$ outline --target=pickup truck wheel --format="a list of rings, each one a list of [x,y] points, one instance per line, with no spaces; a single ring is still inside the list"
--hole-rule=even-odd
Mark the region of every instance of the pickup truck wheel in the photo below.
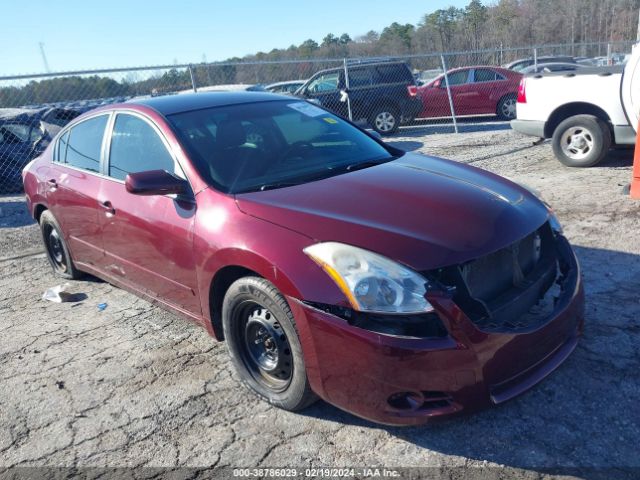
[[[316,401],[317,397],[311,390],[306,373],[302,350],[293,316],[285,299],[275,286],[263,278],[255,277],[244,277],[233,283],[226,292],[222,308],[222,321],[228,352],[241,381],[256,394],[275,406],[292,411],[300,410]]]
[[[400,125],[400,115],[396,108],[389,106],[383,106],[375,109],[373,114],[369,117],[369,122],[372,128],[381,135],[389,135],[395,133],[398,129]]]
[[[498,117],[502,120],[511,120],[516,118],[517,95],[513,94],[509,94],[502,97],[498,103],[497,108],[497,112]]]
[[[557,126],[552,137],[552,145],[555,156],[566,166],[575,167],[589,167],[597,164],[604,158],[612,144],[611,132],[607,124],[597,117],[590,115],[576,115],[566,119]]]

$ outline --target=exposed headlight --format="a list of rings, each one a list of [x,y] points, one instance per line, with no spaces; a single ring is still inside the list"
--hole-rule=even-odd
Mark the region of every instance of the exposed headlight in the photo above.
[[[347,297],[353,308],[358,311],[400,314],[412,314],[433,311],[433,307],[425,298],[428,281],[419,274],[395,262],[377,254],[355,247],[335,242],[327,242],[313,245],[304,249],[306,254],[325,270]]]

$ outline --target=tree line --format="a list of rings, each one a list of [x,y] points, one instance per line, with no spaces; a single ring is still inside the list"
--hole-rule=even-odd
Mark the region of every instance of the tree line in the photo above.
[[[500,0],[487,6],[479,0],[471,0],[465,8],[450,7],[425,14],[416,25],[393,23],[379,32],[372,30],[351,40],[347,33],[340,36],[330,33],[320,42],[311,39],[284,49],[274,49],[269,52],[261,52],[233,60],[270,60],[321,57],[349,57],[416,54],[486,49],[510,48],[546,44],[573,44],[589,42],[615,42],[632,40],[636,38],[640,0]]]
[[[451,58],[450,67],[473,63],[502,63],[515,57],[530,56],[530,51],[509,51],[515,47],[550,44],[578,44],[588,42],[612,42],[633,40],[636,36],[640,0],[500,0],[491,4],[485,4],[479,0],[471,0],[464,8],[451,7],[424,14],[417,24],[402,24],[395,22],[378,32],[373,30],[353,38],[347,33],[329,33],[321,40],[308,39],[297,45],[230,59],[222,64],[197,64],[192,71],[197,86],[242,83],[270,83],[276,81],[307,78],[319,69],[339,65],[342,58],[404,56],[456,51],[460,52],[493,49],[495,54],[462,54]],[[171,69],[164,72],[139,78],[133,77],[118,81],[104,76],[62,77],[30,82],[24,85],[0,88],[0,107],[10,107],[76,100],[154,94],[191,88],[191,75],[187,69]],[[412,68],[423,69],[438,67],[438,58],[411,59]],[[603,54],[602,46],[596,50],[577,47],[560,53],[590,56]],[[250,62],[276,62],[285,60],[299,60],[294,63],[267,63],[255,65]]]

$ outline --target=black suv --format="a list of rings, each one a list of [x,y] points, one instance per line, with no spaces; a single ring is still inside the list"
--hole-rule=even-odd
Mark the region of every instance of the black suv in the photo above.
[[[412,121],[422,111],[422,102],[417,96],[417,85],[409,67],[406,63],[386,61],[373,63],[348,63],[346,69],[348,73],[348,88],[345,79],[345,67],[340,67],[319,71],[296,91],[296,95],[319,104],[345,118],[349,118],[349,103],[351,109],[353,122],[365,120],[374,130],[383,135],[393,134],[399,128],[400,124]]]

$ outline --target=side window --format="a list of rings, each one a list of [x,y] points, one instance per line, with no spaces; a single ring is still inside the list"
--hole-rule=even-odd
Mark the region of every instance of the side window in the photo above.
[[[390,65],[380,65],[376,67],[376,70],[381,83],[397,83],[406,82],[413,83],[414,79],[410,71],[405,64],[392,64]]]
[[[498,80],[502,80],[502,77],[495,72],[491,70],[487,69],[476,69],[474,72],[474,82],[478,83],[481,82],[486,82]]]
[[[20,124],[7,124],[3,127],[16,138],[16,143],[26,143],[30,138],[30,128],[28,125]]]
[[[112,134],[109,158],[109,176],[123,181],[128,173],[132,173],[153,170],[164,170],[184,178],[184,175],[175,162],[158,134],[150,124],[136,116],[125,114],[117,114]]]
[[[350,88],[365,86],[368,86],[372,84],[371,73],[369,69],[349,69],[349,84]]]
[[[66,151],[66,157],[60,156],[60,162],[72,166],[94,172],[100,172],[100,159],[103,139],[106,125],[108,119],[108,115],[103,115],[84,121],[73,127],[64,137],[65,142],[60,144]]]
[[[61,136],[56,145],[54,152],[54,161],[61,163],[66,163],[66,157],[67,147],[69,135],[69,130]]]
[[[311,82],[307,89],[308,93],[316,93],[333,91],[338,89],[339,76],[339,72],[332,72],[321,75]]]
[[[448,81],[450,86],[459,85],[466,83],[467,81],[469,70],[461,70],[463,71],[458,71],[448,74]],[[443,77],[442,86],[446,86],[446,84]]]

